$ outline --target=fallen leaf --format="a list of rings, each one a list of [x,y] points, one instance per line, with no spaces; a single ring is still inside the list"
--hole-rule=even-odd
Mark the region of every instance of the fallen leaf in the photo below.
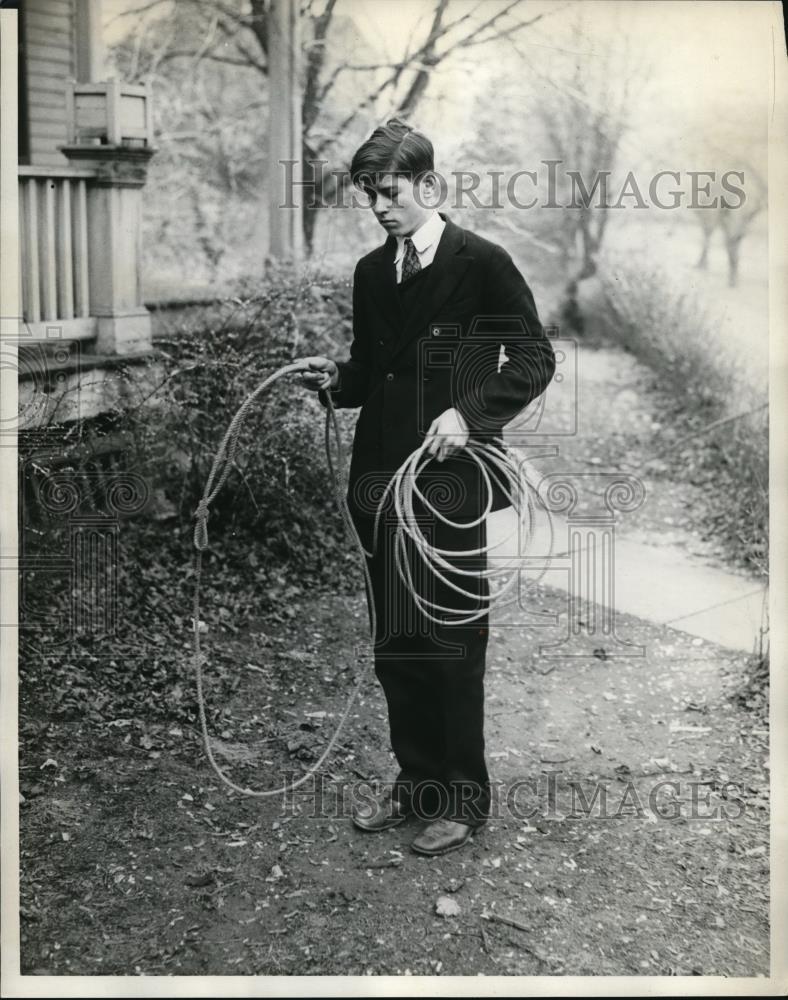
[[[458,903],[450,897],[444,896],[440,896],[436,903],[436,914],[445,917],[451,917],[459,915],[461,909]]]

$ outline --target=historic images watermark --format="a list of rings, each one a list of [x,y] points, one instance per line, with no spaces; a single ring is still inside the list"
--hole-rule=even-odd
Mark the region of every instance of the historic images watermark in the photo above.
[[[490,782],[490,819],[510,819],[523,823],[541,820],[617,820],[635,818],[651,822],[693,821],[702,822],[730,822],[741,818],[745,809],[734,782],[717,783],[670,774],[635,778],[584,781],[563,777],[561,770],[549,770],[538,775]],[[317,773],[295,790],[289,786],[282,799],[281,812],[287,815],[297,811],[302,817],[331,820],[351,817],[353,809],[373,804],[383,792],[394,792],[394,783],[369,780],[340,780]],[[411,803],[422,819],[438,818],[448,805],[449,788],[425,779],[407,788]],[[452,790],[455,802],[472,798],[473,788],[460,785]],[[288,775],[287,785],[291,786],[300,775]]]
[[[604,169],[584,173],[567,165],[560,159],[539,160],[535,169],[473,171],[461,170],[444,174],[438,171],[428,171],[434,182],[427,198],[418,183],[414,184],[413,197],[422,207],[454,209],[466,208],[496,210],[507,208],[526,210],[540,208],[577,210],[630,208],[668,210],[685,209],[738,210],[747,203],[745,170],[687,170],[665,169],[643,176],[630,169],[623,176]],[[386,175],[365,175],[353,184],[346,168],[331,168],[327,160],[312,160],[305,171],[301,160],[279,160],[282,197],[279,209],[292,209],[301,204],[306,208],[365,208],[371,204],[371,194]]]

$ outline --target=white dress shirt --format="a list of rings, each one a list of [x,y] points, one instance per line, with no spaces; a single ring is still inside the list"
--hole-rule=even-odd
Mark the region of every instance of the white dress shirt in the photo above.
[[[422,269],[432,263],[443,231],[445,227],[445,221],[436,210],[431,215],[411,237],[421,265]],[[401,283],[403,261],[405,252],[404,237],[397,237],[397,249],[395,258],[396,274],[396,282]]]

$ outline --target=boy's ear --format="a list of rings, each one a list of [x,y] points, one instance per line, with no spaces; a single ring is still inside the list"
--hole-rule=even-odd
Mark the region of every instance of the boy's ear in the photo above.
[[[438,208],[443,202],[445,195],[440,177],[433,171],[428,171],[421,177],[420,190],[421,203],[426,207],[433,208]]]

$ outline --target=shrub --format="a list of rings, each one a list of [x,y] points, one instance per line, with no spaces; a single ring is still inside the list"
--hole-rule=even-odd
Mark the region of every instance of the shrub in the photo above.
[[[203,492],[216,451],[231,419],[243,400],[271,373],[299,357],[316,353],[343,354],[350,314],[347,285],[337,281],[288,283],[280,279],[268,288],[247,296],[241,288],[237,296],[179,314],[166,325],[160,321],[155,342],[164,361],[165,379],[154,411],[140,409],[131,419],[139,457],[152,481],[162,485],[182,524],[188,523]],[[295,376],[284,376],[254,402],[240,430],[233,472],[212,505],[209,526],[212,539],[243,538],[260,560],[282,566],[299,575],[326,575],[333,557],[346,547],[324,452],[325,411],[315,396],[303,390]],[[338,413],[347,438],[353,415]]]
[[[96,437],[121,431],[131,443],[125,468],[143,478],[156,502],[151,515],[121,521],[116,562],[111,566],[117,602],[114,627],[103,633],[92,627],[74,627],[74,606],[94,607],[101,571],[55,582],[50,573],[33,574],[23,587],[20,674],[23,712],[101,719],[155,714],[194,719],[190,654],[193,583],[193,515],[219,444],[239,404],[265,377],[297,357],[318,353],[346,354],[350,311],[348,283],[328,279],[296,282],[273,273],[260,289],[239,288],[237,295],[211,304],[155,317],[157,356],[144,383],[158,382],[154,395],[90,432]],[[328,584],[339,590],[363,590],[363,577],[358,555],[348,538],[336,503],[324,452],[325,409],[291,376],[278,381],[254,405],[240,431],[236,465],[213,506],[209,523],[209,550],[204,554],[203,617],[211,626],[212,679],[222,685],[234,683],[231,639],[272,617],[280,620],[297,614],[298,598]],[[66,516],[30,529],[26,553],[48,557],[68,549],[70,525]],[[347,448],[355,413],[337,411]],[[80,426],[74,438],[84,439],[86,428]],[[43,613],[49,618],[45,628],[37,624]]]

